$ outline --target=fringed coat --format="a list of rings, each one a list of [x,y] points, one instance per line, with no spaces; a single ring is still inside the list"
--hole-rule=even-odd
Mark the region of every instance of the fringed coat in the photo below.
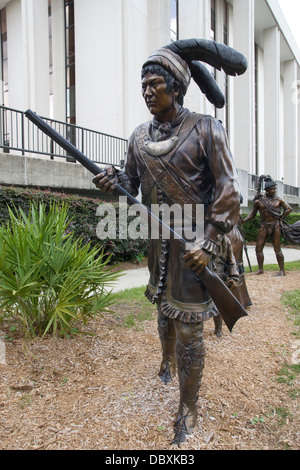
[[[239,220],[240,195],[237,175],[225,132],[220,122],[210,116],[192,113],[183,108],[173,127],[171,136],[176,136],[176,145],[164,156],[154,156],[146,151],[150,143],[162,140],[153,120],[138,126],[130,137],[124,170],[119,172],[120,183],[135,197],[141,189],[143,203],[151,208],[152,204],[179,204],[183,209],[185,204],[189,204],[195,209],[198,204],[203,204],[205,218],[203,247],[217,257],[222,241],[222,236],[230,231]],[[176,318],[182,321],[195,323],[203,321],[218,313],[202,282],[183,261],[182,257],[186,252],[186,248],[182,241],[171,238],[167,240],[150,239],[148,262],[150,277],[146,292],[148,299],[159,304],[162,313],[171,318]]]

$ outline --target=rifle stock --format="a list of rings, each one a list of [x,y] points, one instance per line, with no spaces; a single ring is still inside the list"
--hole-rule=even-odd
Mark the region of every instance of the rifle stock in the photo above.
[[[224,321],[230,332],[238,319],[248,315],[243,307],[220,278],[206,267],[201,273],[201,278],[207,290],[215,304]],[[96,164],[89,159],[72,144],[56,131],[32,110],[28,109],[25,113],[26,117],[44,133],[54,141],[71,156],[85,167],[89,171],[94,175],[100,174],[103,170],[99,168]],[[141,210],[141,215],[146,216],[148,221],[152,219],[161,226],[163,226],[175,237],[185,243],[185,240],[150,211],[147,207],[142,204],[123,188],[121,185],[117,184],[116,189],[119,194],[127,197],[128,205],[138,204]]]

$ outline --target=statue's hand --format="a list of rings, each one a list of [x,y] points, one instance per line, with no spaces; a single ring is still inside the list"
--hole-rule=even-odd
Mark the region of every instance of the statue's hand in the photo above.
[[[238,286],[239,279],[234,277],[232,277],[227,280],[226,284],[229,289],[234,288]]]
[[[207,252],[202,249],[198,249],[196,250],[192,250],[185,254],[182,259],[186,264],[189,267],[195,272],[195,274],[199,275],[208,264],[212,258],[212,254],[211,254]]]
[[[109,194],[112,194],[116,187],[117,182],[118,184],[118,179],[116,171],[114,167],[110,166],[108,166],[105,171],[102,172],[95,176],[93,180],[92,180],[98,189]]]

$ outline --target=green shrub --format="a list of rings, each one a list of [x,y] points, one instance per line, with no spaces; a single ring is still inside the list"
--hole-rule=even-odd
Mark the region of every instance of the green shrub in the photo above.
[[[135,240],[128,239],[124,240],[120,239],[112,240],[107,239],[103,240],[99,240],[96,233],[96,228],[100,218],[96,215],[97,207],[104,202],[96,199],[81,196],[55,192],[48,190],[39,190],[30,188],[0,187],[0,217],[2,222],[9,220],[9,208],[17,207],[22,209],[26,215],[28,213],[31,202],[42,202],[47,209],[52,201],[60,201],[68,204],[68,209],[71,220],[68,228],[74,235],[74,237],[80,238],[84,244],[90,244],[91,247],[97,247],[103,250],[104,256],[110,257],[110,263],[114,263],[124,261],[135,261],[147,256],[148,252],[148,240],[139,239]],[[118,215],[119,208],[117,202],[112,202]]]
[[[256,216],[245,224],[242,227],[244,231],[245,237],[246,242],[251,242],[256,241],[261,219],[259,214],[256,214]],[[286,223],[292,224],[299,220],[300,220],[300,214],[298,213],[290,213],[285,219]],[[281,239],[281,243],[284,244],[290,244],[290,242],[287,242],[282,236]],[[244,218],[249,214],[242,214],[242,217]]]
[[[147,256],[148,252],[148,240],[133,240],[129,239],[101,240],[97,237],[96,230],[97,225],[100,219],[96,214],[97,206],[104,202],[99,199],[50,191],[27,188],[8,187],[0,186],[0,220],[4,222],[9,219],[9,212],[8,208],[16,207],[21,208],[27,215],[31,202],[44,202],[46,209],[52,201],[60,201],[68,204],[70,218],[72,219],[68,229],[73,232],[75,237],[81,238],[84,244],[90,244],[91,247],[100,247],[103,251],[105,256],[110,256],[110,263],[114,263],[122,261],[134,261],[139,260]],[[254,219],[246,223],[243,227],[246,241],[251,242],[256,241],[258,231],[260,224],[260,216],[256,215]],[[292,213],[287,217],[286,221],[291,224],[300,219],[300,214],[296,213]],[[118,205],[115,201],[111,203],[115,205],[117,216],[118,214]],[[282,241],[283,245],[287,243],[283,238]],[[244,219],[247,214],[241,215]]]
[[[58,333],[65,336],[74,330],[75,325],[79,322],[85,325],[94,315],[99,315],[113,303],[113,297],[109,289],[111,283],[118,278],[119,274],[111,272],[107,267],[107,260],[103,261],[103,253],[98,248],[85,245],[71,233],[67,233],[69,222],[69,206],[63,203],[50,202],[47,210],[44,204],[32,202],[28,209],[28,216],[20,207],[19,211],[8,209],[9,220],[0,226],[0,315],[21,325],[25,334],[32,336]]]

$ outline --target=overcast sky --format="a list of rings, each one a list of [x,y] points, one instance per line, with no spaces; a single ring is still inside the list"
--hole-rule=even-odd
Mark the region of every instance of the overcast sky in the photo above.
[[[277,0],[284,15],[294,37],[297,43],[299,50],[300,48],[300,0]]]

